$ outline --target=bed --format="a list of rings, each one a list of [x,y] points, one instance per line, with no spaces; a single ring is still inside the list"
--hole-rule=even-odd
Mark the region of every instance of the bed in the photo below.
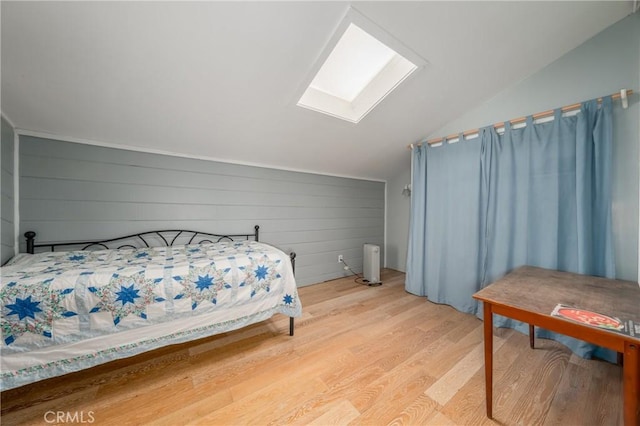
[[[288,255],[272,246],[259,242],[259,226],[253,233],[225,235],[179,230],[145,232],[112,239],[80,242],[36,243],[34,232],[25,232],[27,253],[20,254],[2,267],[0,284],[2,344],[0,391],[80,370],[168,345],[189,341],[237,329],[269,318],[276,314],[289,315],[289,335],[294,333],[294,318],[302,314],[294,276],[295,253]]]

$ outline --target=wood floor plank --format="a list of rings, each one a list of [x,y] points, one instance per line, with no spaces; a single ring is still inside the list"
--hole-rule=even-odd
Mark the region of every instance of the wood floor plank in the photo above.
[[[294,378],[300,376],[309,376],[318,377],[323,373],[332,369],[334,365],[347,363],[353,356],[348,350],[341,349],[336,345],[336,349],[330,352],[322,351],[317,351],[302,357],[297,357],[290,359],[280,359],[280,365],[274,367],[254,374],[251,380],[245,380],[236,384],[231,388],[234,399],[240,399],[269,386],[273,383],[274,374],[280,377],[289,377]]]
[[[594,394],[602,394],[603,397],[590,402],[582,412],[584,421],[588,421],[594,424],[611,425],[620,424],[622,421],[621,415],[623,410],[621,397],[616,397],[622,385],[621,375],[617,375],[617,380],[611,380],[607,378],[606,370],[619,370],[619,367],[599,361],[594,361],[596,369],[602,371],[602,375],[597,375],[589,380],[589,386],[586,392],[587,395]]]
[[[95,412],[95,416],[97,423],[124,424],[143,424],[155,421],[161,417],[173,413],[191,397],[193,388],[192,382],[188,376],[177,380],[166,381],[160,386],[152,388],[146,388],[142,391],[132,392],[127,392],[126,397],[122,397],[116,402],[114,398],[104,399],[99,399],[91,404],[85,404],[86,408],[80,407],[64,410],[68,411],[79,411],[91,409]],[[157,405],[157,394],[164,395],[173,394],[172,404]],[[139,407],[153,406],[157,406],[154,411],[140,410]]]
[[[426,419],[425,424],[427,425],[450,426],[457,426],[458,424],[449,418],[441,412],[435,411]]]
[[[582,413],[586,410],[587,398],[584,398],[589,388],[589,383],[592,378],[585,368],[569,361],[566,370],[558,384],[558,389],[552,405],[545,419],[545,424],[552,425],[565,424],[569,424],[582,417]]]
[[[351,421],[359,417],[361,413],[348,401],[338,401],[338,403],[331,405],[327,411],[311,422],[299,423],[304,424],[311,426],[319,426],[342,425]]]
[[[474,348],[446,373],[431,386],[427,390],[425,394],[442,406],[446,405],[449,400],[479,371],[484,367],[484,346],[479,344]],[[494,351],[499,350],[504,342],[503,339],[494,338]]]
[[[485,403],[484,380],[484,370],[479,370],[466,383],[447,403],[441,411],[445,414],[459,424],[470,424],[477,425],[482,423],[486,418]],[[521,351],[524,344],[518,341],[514,342],[514,330],[509,330],[506,334],[497,329],[496,332],[504,342],[500,348],[494,351],[494,366],[493,371],[494,385],[500,382],[506,371],[508,371],[521,354]],[[517,333],[517,337],[525,338],[521,334]]]
[[[1,393],[1,421],[3,425],[42,424],[47,411],[94,413],[95,424],[118,425],[140,424],[165,425],[199,424],[214,425],[258,424],[279,425],[381,424],[410,425],[580,424],[599,425],[621,424],[621,368],[616,365],[574,357],[562,344],[540,339],[532,351],[525,335],[510,329],[496,329],[494,341],[494,423],[485,416],[481,320],[405,292],[404,274],[390,270],[382,270],[382,286],[370,287],[357,284],[350,277],[298,289],[303,305],[303,316],[296,320],[296,335],[288,336],[288,318],[281,315],[243,329],[189,343],[177,345]]]
[[[344,399],[348,400],[362,391],[365,386],[385,374],[384,370],[373,365],[369,368],[355,369],[353,373],[344,376],[341,380],[329,385],[323,381],[329,388],[325,391],[319,393],[298,406],[291,409],[287,412],[271,418],[269,424],[274,425],[289,424],[296,423],[309,416],[313,417],[313,411],[321,409],[340,400]]]
[[[7,410],[2,415],[0,423],[4,425],[20,425],[41,424],[45,423],[44,417],[47,412],[68,411],[76,411],[78,407],[86,406],[95,400],[98,389],[97,387],[88,388],[69,394],[49,399],[43,398],[38,400],[35,404],[31,405],[27,403],[23,406],[14,406],[11,411]],[[5,401],[3,400],[3,406]]]
[[[530,391],[521,394],[516,405],[510,414],[509,419],[514,421],[518,424],[539,424],[543,422],[545,417],[554,398],[558,384],[558,377],[562,377],[566,368],[569,357],[569,353],[561,350],[551,350],[547,351],[534,349],[532,352],[540,352],[544,353],[534,368],[534,372],[531,377],[526,386],[529,389],[535,389],[534,393]]]
[[[393,426],[406,425],[426,425],[428,420],[432,418],[433,413],[439,408],[437,403],[423,393],[398,413],[388,424]]]
[[[385,424],[393,420],[397,412],[409,404],[433,382],[433,378],[426,372],[412,368],[406,364],[389,374],[384,375],[364,388],[351,402],[362,415],[355,420],[359,424]]]
[[[226,407],[233,403],[233,399],[231,393],[227,388],[218,392],[208,394],[198,399],[189,395],[180,399],[183,403],[182,407],[176,403],[172,404],[168,404],[173,410],[167,414],[157,416],[148,422],[139,424],[151,424],[159,426],[170,426],[188,424],[197,421],[210,414],[218,408]],[[120,424],[127,424],[126,420],[125,422]]]
[[[224,425],[239,424],[261,424],[269,417],[303,403],[312,396],[326,390],[326,386],[319,380],[310,376],[293,379],[281,380],[261,390],[212,412],[195,420],[193,424],[207,425],[216,424]]]

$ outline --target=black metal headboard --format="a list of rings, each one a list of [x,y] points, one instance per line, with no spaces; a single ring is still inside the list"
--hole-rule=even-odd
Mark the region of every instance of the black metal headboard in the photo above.
[[[253,233],[247,234],[216,234],[196,231],[182,230],[167,230],[143,232],[115,238],[103,240],[83,241],[78,241],[54,243],[35,243],[36,232],[29,231],[24,234],[26,241],[26,248],[28,253],[34,254],[36,248],[47,248],[53,252],[58,247],[76,247],[80,250],[103,249],[140,248],[146,247],[169,246],[176,244],[195,244],[205,242],[219,242],[225,240],[233,241],[239,239],[248,240],[252,238],[256,241],[259,241],[259,225],[255,225]]]
[[[45,243],[35,243],[36,232],[30,231],[25,233],[27,253],[34,254],[36,248],[48,248],[52,253],[58,247],[75,247],[80,250],[99,249],[141,248],[146,247],[170,246],[177,244],[196,244],[204,242],[219,242],[225,240],[233,241],[238,240],[248,240],[253,239],[259,242],[259,225],[254,225],[254,233],[244,234],[216,234],[198,231],[180,230],[171,230],[151,231],[133,234],[121,237],[103,240]],[[289,253],[294,273],[295,273],[295,266],[296,252]]]

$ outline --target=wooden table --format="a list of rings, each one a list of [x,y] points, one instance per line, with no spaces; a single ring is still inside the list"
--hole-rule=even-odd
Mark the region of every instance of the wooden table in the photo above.
[[[550,315],[558,303],[640,323],[640,288],[637,283],[575,274],[526,266],[521,267],[476,293],[473,297],[484,302],[484,339],[486,406],[487,416],[492,419],[493,313],[529,323],[530,343],[533,348],[533,328],[537,326],[617,351],[623,354],[623,374],[624,424],[628,426],[640,426],[639,400],[640,392],[640,336],[632,337],[624,334],[574,322]]]

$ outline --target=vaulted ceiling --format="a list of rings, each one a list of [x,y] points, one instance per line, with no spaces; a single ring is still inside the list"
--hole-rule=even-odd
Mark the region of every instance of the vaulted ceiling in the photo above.
[[[26,2],[1,1],[1,111],[20,130],[75,140],[85,140],[227,161],[364,178],[387,179],[408,165],[406,145],[423,139],[449,121],[554,61],[592,36],[631,13],[633,2],[592,1],[434,2]],[[295,106],[296,95],[350,5],[430,63],[395,90],[357,125]]]

